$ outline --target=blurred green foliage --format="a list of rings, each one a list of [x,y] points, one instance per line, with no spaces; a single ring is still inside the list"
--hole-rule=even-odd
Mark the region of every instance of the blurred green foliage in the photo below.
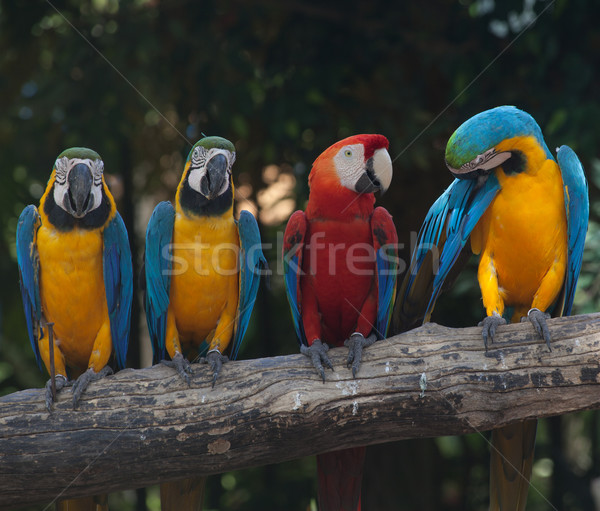
[[[578,153],[589,175],[592,218],[575,313],[598,311],[600,303],[599,142],[600,33],[597,29],[599,6],[594,0],[459,0],[420,2],[351,1],[340,4],[313,1],[231,0],[210,1],[99,0],[39,2],[5,0],[0,3],[0,141],[2,168],[0,192],[0,319],[0,394],[43,385],[46,375],[38,371],[27,337],[18,287],[14,242],[17,216],[26,204],[38,202],[57,155],[66,147],[83,144],[100,152],[131,236],[136,263],[143,252],[144,216],[141,205],[171,198],[189,146],[203,133],[223,135],[235,142],[238,154],[236,171],[239,182],[251,185],[253,200],[266,186],[261,169],[272,163],[289,169],[297,179],[295,198],[300,208],[307,197],[306,176],[316,155],[339,138],[359,132],[379,132],[388,136],[396,174],[390,190],[380,202],[394,214],[405,260],[410,250],[410,233],[417,230],[430,204],[452,180],[442,160],[446,139],[458,125],[476,112],[502,104],[515,104],[538,119],[550,148],[567,143]],[[369,449],[363,508],[378,510],[487,510],[487,444],[483,435],[474,435],[389,444]],[[529,510],[587,510],[597,508],[600,469],[597,413],[585,412],[541,422]],[[316,489],[313,460],[308,459],[210,477],[205,507],[212,510],[314,510]],[[297,352],[280,278],[273,276],[271,290],[262,289],[242,357],[269,356]],[[474,325],[483,314],[475,279],[468,272],[438,306],[434,320],[451,326]],[[143,503],[136,492],[111,495],[111,509],[160,509],[157,488],[150,488]],[[129,363],[138,367],[142,320],[138,306],[135,311]],[[282,226],[264,226],[263,240],[275,243]],[[266,252],[273,268],[279,255],[276,246]]]

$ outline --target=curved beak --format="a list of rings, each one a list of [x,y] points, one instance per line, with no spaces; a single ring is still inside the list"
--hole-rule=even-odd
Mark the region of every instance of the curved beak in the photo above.
[[[372,157],[367,160],[365,171],[358,180],[355,186],[356,191],[360,193],[374,193],[379,190],[382,194],[390,187],[393,173],[391,158],[386,148],[380,148],[375,151]]]
[[[210,200],[219,195],[227,178],[227,171],[228,165],[227,158],[222,154],[217,154],[208,161],[206,167],[206,174],[200,179],[200,192]]]
[[[79,163],[70,170],[68,177],[68,192],[64,198],[64,206],[75,218],[82,218],[90,210],[94,203],[94,199],[91,193],[93,182],[92,172],[88,166],[82,163]]]

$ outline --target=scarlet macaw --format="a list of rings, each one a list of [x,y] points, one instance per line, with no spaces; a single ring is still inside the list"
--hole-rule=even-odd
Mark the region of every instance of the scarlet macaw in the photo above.
[[[512,106],[501,106],[478,114],[461,125],[449,139],[446,150],[446,164],[456,179],[429,210],[421,230],[410,268],[401,287],[394,315],[394,326],[397,331],[407,329],[423,319],[428,321],[436,301],[446,281],[451,281],[467,259],[466,244],[470,239],[471,251],[479,256],[478,279],[487,315],[480,324],[486,349],[489,341],[493,342],[496,328],[508,319],[516,323],[526,316],[550,348],[550,335],[545,318],[570,314],[581,264],[589,213],[587,184],[582,166],[574,152],[567,145],[557,149],[557,163],[547,147],[538,124],[530,115]],[[524,510],[532,464],[537,420],[528,421],[493,430],[490,483],[490,510]],[[439,267],[436,274],[434,249],[439,253]]]
[[[112,369],[107,365],[114,347],[118,367],[124,368],[127,351],[132,297],[132,263],[127,231],[103,176],[104,163],[96,152],[86,148],[73,147],[64,151],[58,156],[38,209],[32,205],[26,206],[19,218],[17,232],[17,251],[21,289],[29,337],[40,369],[42,360],[50,373],[50,349],[47,323],[53,323],[55,380],[57,391],[69,383],[69,377],[78,376],[73,386],[73,407],[89,383],[111,373]],[[46,385],[46,405],[49,411],[52,403],[51,379]]]
[[[189,385],[191,367],[186,355],[208,349],[206,359],[213,372],[212,382],[214,386],[223,363],[229,359],[222,354],[233,340],[230,352],[231,358],[236,358],[248,325],[258,290],[261,270],[266,268],[257,222],[251,213],[242,211],[238,222],[233,217],[234,193],[231,171],[236,155],[234,145],[223,137],[204,137],[194,145],[189,153],[177,191],[174,208],[170,202],[161,202],[155,209],[147,227],[145,261],[147,322],[153,346],[155,362],[164,361],[167,352],[172,360],[166,364],[173,366]],[[200,509],[204,479],[196,478],[160,485],[163,509]]]
[[[288,222],[284,237],[284,263],[286,290],[301,351],[310,359],[325,382],[324,366],[334,369],[327,354],[328,344],[349,346],[348,363],[355,377],[359,369],[363,348],[386,336],[395,295],[397,235],[391,216],[383,207],[374,208],[374,192],[388,189],[392,178],[392,168],[387,139],[381,135],[356,135],[337,142],[322,153],[314,162],[309,178],[310,193],[306,212],[296,211]],[[360,491],[365,447],[318,455],[317,460],[319,475],[319,509],[323,511],[360,510]]]

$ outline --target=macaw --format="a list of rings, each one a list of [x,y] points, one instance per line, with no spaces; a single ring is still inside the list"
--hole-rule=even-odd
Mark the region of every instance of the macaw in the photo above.
[[[309,357],[325,383],[324,366],[333,369],[327,353],[328,345],[349,347],[347,362],[355,378],[359,370],[363,349],[386,335],[393,305],[397,268],[397,233],[391,217],[383,207],[374,208],[374,192],[387,190],[392,180],[392,164],[388,150],[388,141],[383,135],[356,135],[337,142],[322,153],[314,162],[309,177],[310,193],[306,211],[297,211],[290,217],[285,231],[283,253],[286,291],[301,352]],[[358,447],[317,456],[319,487],[319,510],[324,511],[354,511],[360,509],[360,494],[365,447]]]
[[[72,387],[74,408],[89,383],[113,372],[108,364],[114,348],[117,365],[123,369],[126,361],[133,290],[131,253],[126,229],[103,175],[104,163],[96,152],[87,148],[75,147],[63,151],[56,160],[39,208],[28,205],[19,216],[16,241],[21,290],[29,338],[39,366],[43,362],[51,377],[46,386],[46,406],[50,411],[52,403],[52,376],[57,390],[71,384],[70,377],[78,377]],[[54,376],[51,371],[48,323],[53,323]]]
[[[234,191],[231,171],[236,155],[234,145],[224,138],[212,136],[201,139],[190,150],[176,194],[175,207],[169,202],[161,202],[155,209],[147,226],[145,259],[146,291],[145,303],[148,327],[152,342],[155,362],[161,361],[174,368],[189,386],[191,367],[186,355],[208,350],[205,360],[213,371],[212,382],[214,386],[223,364],[229,359],[222,354],[231,344],[230,357],[236,359],[247,328],[256,298],[261,274],[268,267],[262,251],[258,224],[250,212],[242,211],[238,222],[233,218]],[[204,478],[194,478],[161,485],[163,509],[200,509]],[[168,352],[171,361],[164,361]]]
[[[406,330],[422,320],[428,321],[439,294],[458,273],[468,258],[468,241],[472,253],[479,255],[478,278],[486,314],[480,325],[485,346],[492,342],[498,325],[528,318],[539,336],[544,339],[550,349],[550,334],[546,321],[549,316],[570,315],[581,264],[589,214],[587,183],[582,166],[574,152],[567,146],[558,147],[556,161],[545,144],[540,127],[530,115],[512,106],[502,106],[479,113],[462,124],[449,139],[445,153],[446,165],[456,179],[429,210],[420,232],[409,270],[400,289],[394,315],[394,331]],[[537,420],[528,421],[493,430],[490,478],[490,510],[525,510],[533,457]]]

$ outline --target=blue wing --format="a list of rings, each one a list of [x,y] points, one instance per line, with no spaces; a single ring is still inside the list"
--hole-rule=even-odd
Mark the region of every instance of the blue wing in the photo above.
[[[38,365],[42,370],[42,363],[37,340],[42,333],[40,326],[42,316],[39,286],[39,261],[36,243],[36,233],[42,222],[35,206],[29,205],[24,209],[19,218],[16,235],[17,258],[20,277],[20,285],[28,332],[29,337]]]
[[[445,280],[466,244],[473,229],[500,189],[498,181],[494,174],[490,174],[482,186],[477,180],[464,180],[456,179],[432,206],[429,211],[419,233],[418,241],[411,260],[410,273],[407,277],[408,283],[405,287],[404,295],[405,299],[409,294],[421,267],[429,254],[429,260],[433,251],[442,248],[437,267],[432,269],[437,272],[433,279],[432,290],[424,317],[429,316],[441,291]]]
[[[131,253],[127,231],[120,215],[117,211],[115,216],[103,232],[104,249],[103,254],[103,273],[110,323],[111,334],[118,366],[121,368],[125,368],[129,336],[132,299],[133,295],[133,274]]]
[[[558,149],[557,158],[562,175],[568,227],[568,250],[567,271],[565,289],[565,297],[563,309],[563,315],[570,315],[577,283],[582,263],[582,258],[589,217],[589,206],[588,187],[583,168],[576,154],[567,146],[563,145]]]
[[[302,264],[302,257],[307,227],[307,221],[303,211],[295,211],[288,221],[284,235],[283,258],[285,288],[292,315],[294,325],[298,340],[301,344],[308,345],[302,322],[300,307],[301,299],[300,284],[299,286]]]
[[[243,210],[237,223],[240,241],[240,251],[239,298],[235,331],[233,344],[231,348],[231,358],[236,359],[249,322],[256,298],[260,281],[261,271],[268,268],[267,262],[263,254],[259,229],[255,218],[250,212]]]
[[[371,228],[373,236],[373,242],[376,253],[376,265],[378,284],[378,294],[376,328],[377,338],[386,338],[396,294],[396,286],[399,260],[397,254],[398,241],[397,234],[391,215],[382,207],[377,207],[371,218]]]
[[[175,210],[170,202],[164,201],[156,206],[148,224],[146,234],[145,257],[145,271],[146,285],[145,306],[148,328],[152,342],[154,364],[166,358],[165,347],[166,325],[169,302],[171,263],[169,248],[172,239],[175,216]]]

